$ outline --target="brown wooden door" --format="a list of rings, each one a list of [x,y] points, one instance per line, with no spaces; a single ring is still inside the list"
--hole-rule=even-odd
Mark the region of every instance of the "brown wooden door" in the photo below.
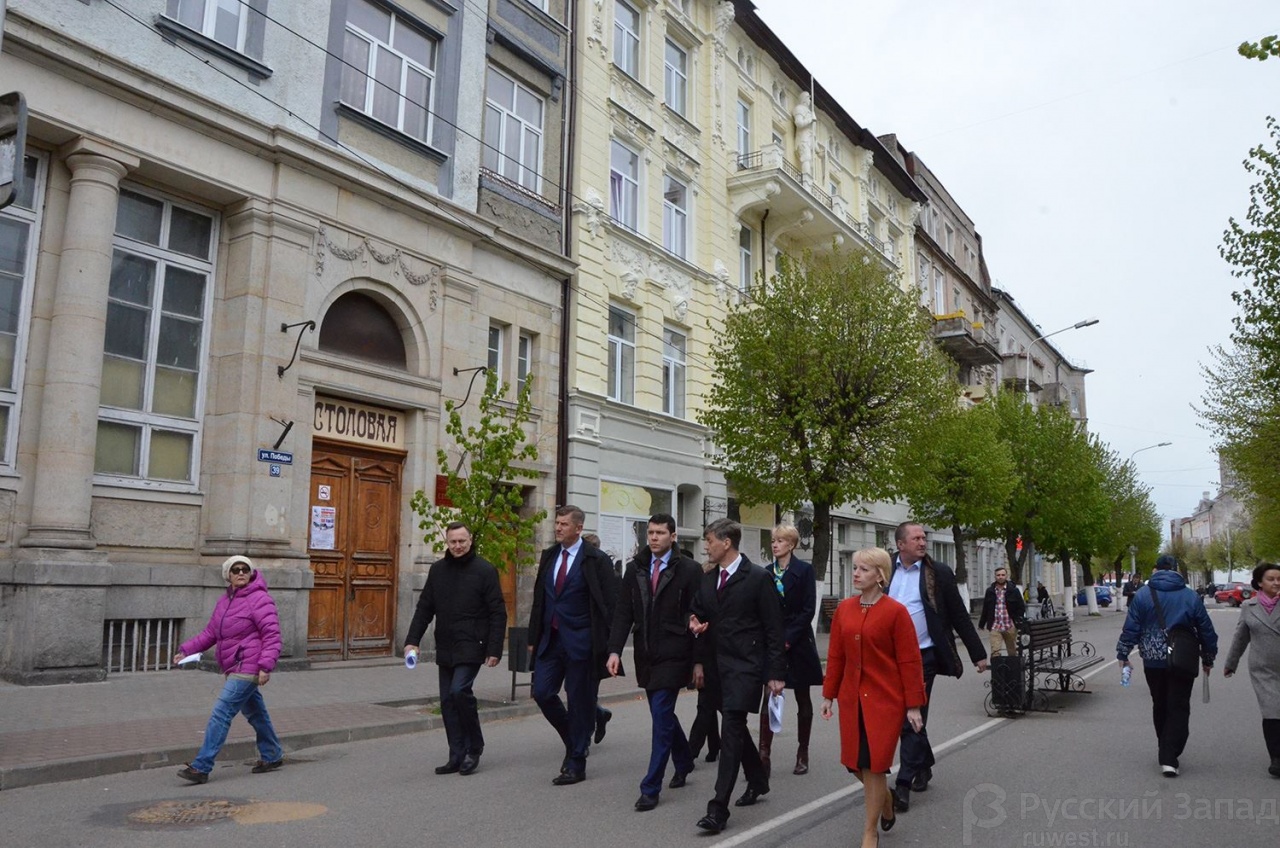
[[[400,508],[400,483],[404,457],[358,447],[316,442],[313,447],[309,507],[333,507],[333,549],[310,547],[310,560],[315,582],[309,601],[308,654],[314,658],[344,659],[360,656],[390,656],[395,638],[395,606],[398,571],[397,555]],[[309,544],[318,541],[313,529]]]

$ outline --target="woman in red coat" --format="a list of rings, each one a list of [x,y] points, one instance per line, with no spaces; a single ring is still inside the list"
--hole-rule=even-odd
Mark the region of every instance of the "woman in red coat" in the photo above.
[[[864,784],[866,815],[862,846],[868,848],[878,845],[877,818],[882,829],[888,831],[896,820],[886,777],[892,765],[904,718],[918,731],[923,722],[920,708],[926,703],[922,661],[916,632],[907,608],[883,593],[893,574],[890,556],[884,549],[870,548],[858,551],[853,558],[853,582],[860,595],[843,601],[837,608],[831,626],[828,661],[823,690],[822,716],[829,721],[834,700],[840,703],[841,762]]]

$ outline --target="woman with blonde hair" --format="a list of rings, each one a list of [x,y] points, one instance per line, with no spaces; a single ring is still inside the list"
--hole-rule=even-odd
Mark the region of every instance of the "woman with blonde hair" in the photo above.
[[[792,555],[799,543],[799,533],[792,524],[776,525],[772,533],[771,549],[774,559],[766,568],[773,578],[783,609],[787,665],[786,688],[792,690],[796,705],[797,725],[797,752],[793,774],[802,775],[809,771],[809,747],[813,718],[813,704],[809,689],[823,684],[823,671],[812,626],[817,604],[816,577],[811,564]],[[765,689],[760,714],[760,756],[767,773],[770,769],[772,734],[769,724],[768,693]]]
[[[853,582],[860,595],[841,601],[832,620],[822,711],[825,721],[833,716],[833,700],[840,704],[841,763],[864,784],[865,819],[862,847],[878,846],[877,820],[885,832],[897,822],[885,775],[891,769],[904,718],[918,731],[923,724],[921,708],[926,702],[923,665],[915,629],[906,607],[884,594],[892,575],[892,560],[883,548],[864,548],[853,555]],[[875,704],[874,710],[863,710],[862,704]]]

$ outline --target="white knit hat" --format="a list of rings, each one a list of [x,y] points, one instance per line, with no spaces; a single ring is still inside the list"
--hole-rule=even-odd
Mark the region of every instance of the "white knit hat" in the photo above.
[[[251,575],[257,568],[248,557],[241,555],[235,555],[226,559],[222,564],[221,568],[224,581],[229,581],[230,577],[230,568],[237,563],[243,563],[249,566]]]

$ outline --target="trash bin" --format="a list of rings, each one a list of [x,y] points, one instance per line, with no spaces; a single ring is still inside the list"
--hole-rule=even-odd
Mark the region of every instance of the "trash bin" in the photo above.
[[[508,631],[508,652],[509,670],[514,673],[529,673],[529,655],[528,651],[529,631],[528,627],[510,627]]]

